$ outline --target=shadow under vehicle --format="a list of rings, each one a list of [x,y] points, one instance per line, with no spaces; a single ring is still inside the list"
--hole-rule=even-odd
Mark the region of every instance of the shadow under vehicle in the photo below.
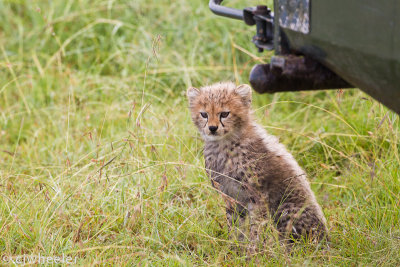
[[[394,0],[377,1],[371,0],[274,0],[274,13],[267,6],[247,7],[242,10],[226,7],[221,5],[222,0],[210,0],[209,7],[215,14],[244,21],[248,25],[256,25],[256,33],[252,41],[261,53],[265,49],[270,50],[275,49],[275,54],[269,64],[255,65],[251,71],[249,80],[254,90],[260,93],[272,93],[276,92],[327,89],[348,88],[358,87],[400,115],[400,1]]]

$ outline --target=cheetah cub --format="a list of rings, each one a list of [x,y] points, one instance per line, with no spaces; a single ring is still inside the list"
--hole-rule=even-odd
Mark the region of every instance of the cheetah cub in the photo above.
[[[225,199],[228,224],[235,237],[241,240],[260,240],[259,236],[265,227],[267,221],[272,222],[278,231],[281,240],[287,240],[290,244],[293,240],[302,238],[317,241],[327,234],[326,221],[311,189],[304,172],[293,157],[275,137],[268,134],[261,126],[253,121],[251,109],[251,88],[247,85],[236,86],[230,82],[226,82],[203,87],[198,89],[192,87],[187,90],[187,94],[192,119],[205,142],[204,153],[206,171],[213,185]]]

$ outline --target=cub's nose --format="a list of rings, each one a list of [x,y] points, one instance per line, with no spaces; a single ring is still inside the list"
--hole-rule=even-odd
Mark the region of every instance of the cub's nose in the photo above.
[[[209,126],[209,129],[212,134],[213,134],[217,131],[218,127],[219,126]]]

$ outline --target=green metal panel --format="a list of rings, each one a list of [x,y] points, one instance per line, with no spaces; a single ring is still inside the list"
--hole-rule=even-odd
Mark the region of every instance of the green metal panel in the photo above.
[[[295,52],[299,52],[318,60],[349,82],[363,90],[400,114],[400,1],[392,0],[384,0],[380,1],[374,0],[313,0],[311,4],[310,13],[310,32],[306,34],[285,28],[280,29],[287,38],[290,49]]]

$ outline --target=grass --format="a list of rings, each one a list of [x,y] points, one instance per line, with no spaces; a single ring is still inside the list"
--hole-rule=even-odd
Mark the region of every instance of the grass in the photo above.
[[[206,176],[202,154],[202,142],[190,120],[185,94],[186,88],[224,80],[246,83],[252,65],[269,60],[273,53],[258,54],[250,41],[254,31],[242,23],[214,16],[208,9],[206,1],[144,1],[109,1],[68,0],[52,1],[2,0],[0,4],[0,254],[0,265],[5,264],[3,256],[15,258],[19,255],[72,256],[81,265],[111,264],[126,265],[223,265],[227,266],[256,265],[278,266],[293,265],[370,266],[375,265],[400,266],[400,134],[399,117],[359,90],[303,92],[268,95],[254,95],[253,107],[258,121],[271,133],[278,136],[307,172],[312,186],[328,220],[331,236],[330,250],[312,250],[301,246],[288,256],[278,245],[274,245],[249,260],[232,248],[225,221],[223,203]],[[237,7],[256,5],[256,1],[229,1],[229,5]]]

